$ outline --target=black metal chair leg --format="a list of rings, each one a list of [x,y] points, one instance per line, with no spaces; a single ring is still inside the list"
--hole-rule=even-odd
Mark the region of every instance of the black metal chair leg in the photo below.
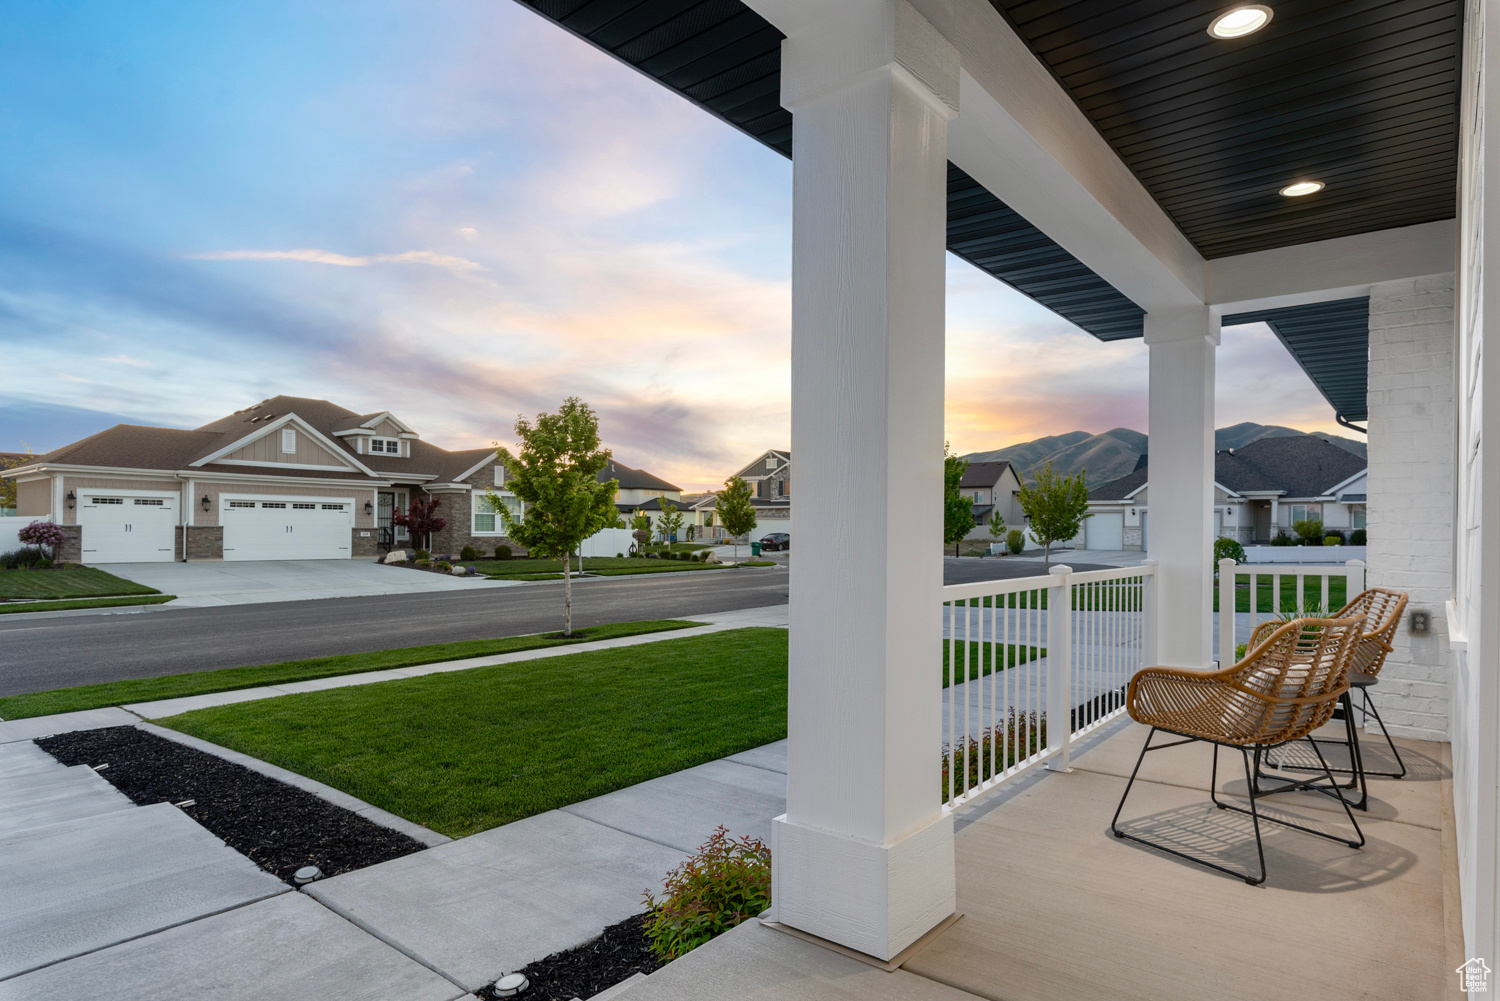
[[[1368,688],[1362,691],[1363,704],[1361,712],[1374,717],[1388,745],[1400,768],[1399,773],[1390,773],[1378,772],[1374,774],[1397,779],[1403,778],[1407,773],[1407,768],[1377,709],[1370,698]]]
[[[1355,830],[1359,840],[1357,842],[1345,841],[1352,848],[1362,848],[1365,843],[1365,838],[1354,816],[1349,803],[1343,796],[1315,741],[1310,741],[1328,779],[1345,810],[1347,816]]]
[[[1260,867],[1260,877],[1256,879],[1246,876],[1245,881],[1251,885],[1258,885],[1265,881],[1267,874],[1264,856],[1260,823],[1256,806],[1256,798],[1252,793],[1250,797],[1251,813]],[[1251,783],[1251,772],[1249,755],[1242,746],[1241,751],[1248,787]],[[1259,748],[1257,748],[1257,758],[1259,754]]]
[[[1124,804],[1127,799],[1145,756],[1146,752],[1150,749],[1150,743],[1157,731],[1154,726],[1148,734],[1145,743],[1136,763],[1111,823],[1111,830],[1118,839],[1127,837],[1118,827],[1118,820]]]

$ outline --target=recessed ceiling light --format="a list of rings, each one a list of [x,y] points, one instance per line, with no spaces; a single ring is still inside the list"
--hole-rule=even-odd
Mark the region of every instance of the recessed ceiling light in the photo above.
[[[1271,8],[1257,3],[1233,8],[1215,18],[1208,27],[1208,33],[1216,38],[1227,39],[1243,37],[1263,28],[1271,21],[1273,14]]]
[[[1323,190],[1325,186],[1323,182],[1315,181],[1300,181],[1280,189],[1280,194],[1289,197],[1298,197],[1313,194]]]

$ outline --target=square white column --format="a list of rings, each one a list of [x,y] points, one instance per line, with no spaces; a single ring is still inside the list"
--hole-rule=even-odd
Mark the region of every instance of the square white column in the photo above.
[[[1220,335],[1219,320],[1206,306],[1149,314],[1145,317],[1145,339],[1149,354],[1149,421],[1148,500],[1150,515],[1149,557],[1158,560],[1157,663],[1164,666],[1205,668],[1212,662],[1212,570],[1215,354]]]
[[[784,41],[782,103],[795,113],[792,378],[792,445],[798,468],[798,556],[791,574],[788,806],[773,828],[774,905],[778,921],[882,959],[891,958],[954,912],[953,822],[940,803],[941,687],[941,560],[947,123],[959,103],[957,51],[904,1],[844,5],[834,17]]]

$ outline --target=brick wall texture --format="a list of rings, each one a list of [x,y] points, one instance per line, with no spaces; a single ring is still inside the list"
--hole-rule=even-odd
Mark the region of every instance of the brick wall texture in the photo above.
[[[1403,621],[1372,696],[1392,734],[1446,742],[1449,736],[1450,668],[1445,602],[1451,595],[1455,418],[1453,404],[1454,284],[1452,274],[1379,284],[1371,290],[1368,375],[1369,437],[1369,583],[1409,593],[1409,610],[1426,610],[1433,616],[1430,636],[1412,637]]]

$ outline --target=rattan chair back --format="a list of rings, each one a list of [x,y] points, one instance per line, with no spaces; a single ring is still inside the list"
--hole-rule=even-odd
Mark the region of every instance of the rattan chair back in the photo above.
[[[1306,618],[1283,623],[1260,642],[1239,663],[1211,672],[1155,667],[1143,669],[1132,678],[1127,694],[1127,711],[1138,722],[1184,735],[1231,745],[1270,745],[1300,738],[1330,720],[1339,697],[1348,689],[1348,674],[1353,654],[1361,638],[1364,616],[1355,615],[1336,619]]]
[[[1384,588],[1368,588],[1334,614],[1334,618],[1343,618],[1357,614],[1365,616],[1365,632],[1353,655],[1350,670],[1372,676],[1378,675],[1392,646],[1392,640],[1399,625],[1408,601],[1408,594]]]

